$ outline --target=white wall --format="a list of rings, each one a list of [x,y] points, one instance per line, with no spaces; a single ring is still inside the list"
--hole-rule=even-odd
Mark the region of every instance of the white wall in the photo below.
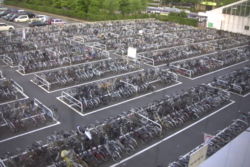
[[[250,30],[245,30],[245,26],[249,26],[250,28],[250,17],[245,17],[230,15],[224,15],[224,20],[222,22],[222,30],[233,32],[239,33],[247,35],[250,35]]]
[[[207,19],[207,27],[212,28],[223,30],[231,32],[244,34],[246,35],[250,35],[250,30],[245,30],[245,26],[249,26],[250,28],[250,17],[234,16],[235,15],[222,14],[222,9],[217,9],[219,10],[214,10],[207,12],[206,11]]]
[[[208,11],[205,13],[207,17],[207,27],[222,30],[238,33],[244,34],[246,35],[250,35],[250,30],[245,30],[245,26],[249,26],[250,28],[250,17],[234,16],[235,15],[222,14],[222,10],[226,7],[230,7],[230,6],[238,4],[243,2],[247,0],[243,0],[219,8]]]
[[[216,9],[208,12],[206,12],[207,18],[207,27],[218,29],[221,29],[222,20],[224,19],[222,13],[222,9]]]

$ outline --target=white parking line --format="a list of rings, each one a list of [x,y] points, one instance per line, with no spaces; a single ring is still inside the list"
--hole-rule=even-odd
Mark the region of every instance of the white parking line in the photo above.
[[[144,69],[140,69],[140,70],[133,71],[117,75],[116,75],[109,77],[103,78],[98,80],[94,80],[89,82],[84,83],[71,86],[59,89],[53,90],[54,91],[49,91],[45,88],[36,84],[33,80],[30,80],[30,81],[42,89],[47,93],[52,93],[60,91],[67,89],[68,89],[84,85],[90,84],[96,82],[98,82],[114,78],[122,76],[131,74],[139,72],[144,71]]]
[[[193,78],[188,77],[181,74],[175,72],[173,73],[177,73],[176,74],[191,80],[195,80],[199,78],[204,77],[208,75],[210,75],[217,72],[230,68],[234,66],[236,66],[247,62],[250,60],[244,60],[244,61],[234,64],[231,65],[217,70],[204,74]]]
[[[37,129],[24,133],[18,135],[5,139],[1,140],[0,143],[2,143],[16,138],[29,134],[34,133],[38,131],[39,131],[52,127],[60,124],[59,120],[58,122],[57,120],[56,123],[50,125]]]
[[[24,100],[30,98],[28,96],[18,99],[6,102],[2,103],[0,103],[0,105],[6,105],[4,104],[15,103],[13,102]]]
[[[90,115],[103,110],[106,109],[122,104],[138,99],[152,94],[156,92],[158,92],[162,91],[166,89],[168,89],[175,86],[182,84],[182,82],[177,81],[177,83],[173,85],[166,87],[160,89],[146,94],[140,96],[127,100],[121,102],[105,107],[92,111],[91,111],[87,113],[82,113],[68,104],[64,102],[61,98],[62,98],[61,96],[57,97],[58,100],[67,106],[80,115],[84,117],[85,116]]]
[[[135,157],[143,153],[160,144],[166,141],[179,134],[192,127],[206,119],[214,115],[222,110],[235,103],[235,101],[231,100],[231,103],[230,103],[214,112],[206,116],[190,125],[182,129],[167,137],[161,140],[146,148],[145,148],[142,150],[124,159],[119,162],[112,165],[109,167],[115,167]]]
[[[23,92],[18,89],[16,90],[21,94],[22,94],[23,97],[15,100],[9,101],[2,103],[0,103],[0,105],[6,105],[4,104],[15,103],[13,102],[24,100],[29,98],[30,97]]]
[[[250,92],[244,95],[234,92],[230,91],[226,89],[220,88],[221,87],[212,86],[210,82],[209,84],[206,84],[209,86],[213,88],[219,89],[220,90],[225,91],[238,96],[242,97],[246,97],[246,96],[250,95]]]
[[[71,65],[61,66],[56,68],[46,69],[48,70],[43,70],[35,72],[24,74],[17,69],[16,72],[18,72],[20,75],[25,76],[39,73],[46,72],[54,70],[56,70],[69,67],[73,67],[75,66],[88,64],[95,63],[107,60],[111,59],[109,58],[105,58],[107,59],[103,59],[94,61],[87,62],[76,64]]]
[[[194,56],[184,59],[178,60],[171,62],[171,64],[179,62],[182,62],[188,60],[196,59],[202,57],[209,56],[207,55],[212,55],[218,53],[218,51],[214,51],[216,52],[206,53],[208,54],[203,54],[198,56]],[[158,68],[165,66],[166,66],[166,63],[165,63],[158,65],[153,65],[146,63],[142,62],[142,63],[151,67]],[[232,49],[240,48],[248,46],[249,45],[241,45],[243,46],[239,46],[235,47],[222,50],[223,51],[234,50]],[[166,47],[165,49],[167,49]]]

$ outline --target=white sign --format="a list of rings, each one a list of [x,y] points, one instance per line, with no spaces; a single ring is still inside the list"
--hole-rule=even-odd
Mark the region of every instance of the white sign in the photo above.
[[[22,38],[23,40],[26,39],[26,32],[24,28],[22,31]]]
[[[137,49],[132,47],[129,47],[128,49],[127,56],[130,58],[136,59],[137,57],[136,53],[137,55]]]
[[[208,147],[208,145],[204,145],[204,146],[200,148],[196,151],[190,155],[190,157],[188,167],[198,167],[206,158],[207,151]]]

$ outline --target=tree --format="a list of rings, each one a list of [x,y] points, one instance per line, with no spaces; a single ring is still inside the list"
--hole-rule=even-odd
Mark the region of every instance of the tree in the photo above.
[[[102,2],[102,0],[91,0],[89,5],[88,12],[88,13],[95,14],[99,14],[100,12],[99,13]]]
[[[103,4],[103,8],[107,10],[108,10],[109,14],[112,14],[119,9],[119,0],[104,0]]]
[[[131,9],[130,10],[130,5],[129,0],[120,0],[119,7],[119,9],[123,15],[130,13]]]
[[[84,13],[88,13],[89,12],[90,0],[76,0],[76,9],[79,10],[83,11]]]

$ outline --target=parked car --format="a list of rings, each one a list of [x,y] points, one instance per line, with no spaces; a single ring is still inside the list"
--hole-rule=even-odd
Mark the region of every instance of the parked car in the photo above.
[[[39,21],[33,21],[29,23],[29,27],[43,26],[49,25],[48,24],[48,23],[41,21],[37,20]]]
[[[13,21],[20,15],[18,14],[14,14],[6,20],[10,21]]]
[[[13,15],[14,17],[15,13],[11,13],[13,12],[9,13],[1,18],[5,19],[3,20],[9,20]]]
[[[4,16],[8,14],[8,11],[0,11],[0,17]]]
[[[0,31],[12,31],[16,28],[13,27],[15,26],[7,25],[4,23],[0,23]]]
[[[49,20],[49,16],[43,15],[36,15],[34,18],[30,19],[31,22],[36,21],[40,21],[45,22]]]
[[[28,22],[30,20],[28,15],[20,15],[14,19],[14,22]]]
[[[0,11],[4,11],[8,10],[8,8],[2,7],[0,7]]]
[[[63,20],[59,19],[52,19],[47,23],[51,24],[55,24],[53,25],[58,24],[65,24],[65,22]]]
[[[5,15],[13,13],[17,12],[13,9],[9,9],[5,11],[1,11],[0,16],[0,17],[7,16]]]

